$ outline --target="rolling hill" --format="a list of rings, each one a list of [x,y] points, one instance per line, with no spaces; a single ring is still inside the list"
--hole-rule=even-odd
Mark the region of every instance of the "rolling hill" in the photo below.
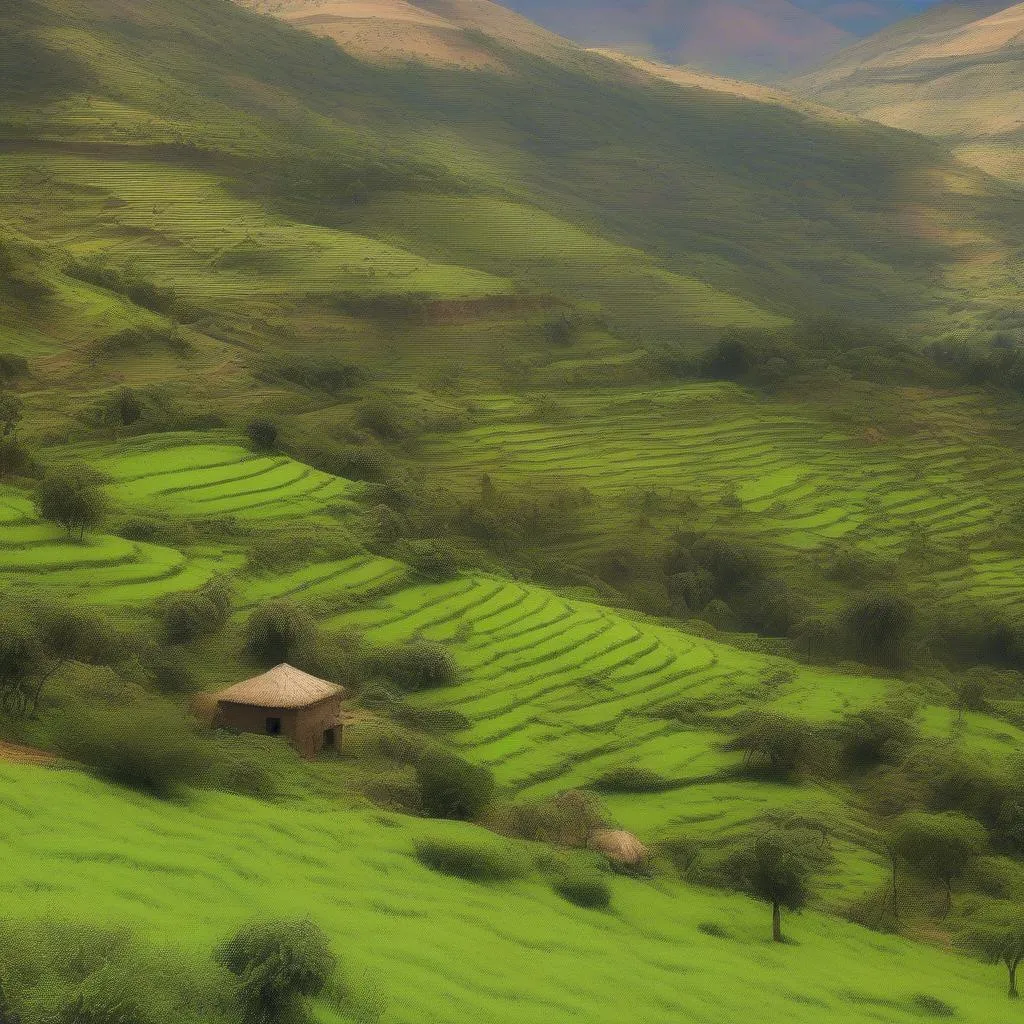
[[[1017,4],[980,17],[966,17],[970,9],[941,7],[847,50],[815,70],[788,83],[792,89],[817,101],[896,127],[908,129],[943,140],[965,161],[1016,182],[1024,179],[1024,164],[1020,155],[1024,144],[1024,93],[1021,86],[1024,56],[1024,5]]]
[[[165,983],[178,1001],[128,1023],[235,1021],[230,983],[203,1005],[213,946],[247,917],[309,916],[341,956],[344,978],[309,1003],[320,1024],[650,1021],[912,1021],[948,1015],[982,1024],[1004,1013],[999,969],[959,956],[962,933],[991,901],[1018,902],[1024,890],[1024,803],[1019,762],[1024,706],[1021,235],[1019,189],[955,161],[941,144],[776,90],[574,45],[485,0],[162,0],[23,0],[0,20],[0,650],[0,695],[32,670],[33,711],[0,699],[0,830],[7,872],[0,936],[0,997],[28,1024],[65,1020],[123,965],[106,955],[126,934],[151,947],[160,971],[130,963],[130,996]],[[343,747],[307,764],[279,741],[208,728],[211,693],[258,670],[260,659],[288,660],[351,690]],[[790,943],[770,942],[770,909],[735,891],[734,856],[766,829],[815,845],[807,914],[785,918]],[[889,827],[900,812],[963,813],[984,836],[961,875],[937,881],[900,861],[899,919],[891,917]],[[609,828],[631,828],[652,850],[645,870],[618,873],[584,839],[566,841],[547,824],[568,792]],[[436,760],[495,785],[474,821],[429,820],[421,769]],[[99,943],[101,969],[64,986],[89,949],[44,971],[6,942],[48,928]],[[97,500],[98,520],[76,534],[42,498],[67,475]],[[744,735],[765,721],[799,738],[794,764],[762,764]],[[423,857],[423,843],[470,858],[460,869]],[[941,915],[942,881],[956,899]]]

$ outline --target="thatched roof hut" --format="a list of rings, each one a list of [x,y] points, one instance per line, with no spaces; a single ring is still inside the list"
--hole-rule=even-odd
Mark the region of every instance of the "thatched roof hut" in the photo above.
[[[619,864],[632,867],[640,865],[647,859],[649,851],[637,837],[628,831],[604,829],[593,832],[588,843],[590,848],[605,855],[609,860]]]
[[[286,664],[282,664],[262,674],[236,684],[213,695],[217,705],[215,724],[221,727],[246,732],[288,736],[304,756],[314,757],[322,748],[341,745],[341,702],[344,695],[344,688]]]

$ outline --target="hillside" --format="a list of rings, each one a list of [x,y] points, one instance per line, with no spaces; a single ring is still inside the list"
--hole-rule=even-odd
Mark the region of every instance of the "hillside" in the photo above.
[[[942,7],[841,53],[820,68],[788,83],[795,91],[826,104],[892,126],[911,130],[943,140],[966,162],[1016,182],[1024,179],[1024,167],[1020,155],[1024,138],[1022,71],[1024,67],[1024,5],[1019,4],[967,20],[962,9]]]
[[[1024,896],[1024,609],[1019,582],[1024,564],[1024,331],[1019,189],[953,160],[940,144],[765,87],[576,46],[485,0],[277,0],[25,0],[0,19],[0,594],[0,828],[9,875],[0,934],[0,1023],[185,1024],[650,1021],[915,1021],[938,1015],[987,1024],[1005,1012],[1005,975],[974,931]],[[268,736],[218,728],[214,693],[284,662],[346,688],[343,736],[306,762],[277,734],[282,719],[256,712]],[[275,1006],[222,940],[254,916],[318,962],[294,1001]],[[795,881],[783,899],[766,895],[751,862],[779,847]],[[909,841],[915,827],[950,831],[958,862],[940,871]],[[630,829],[647,856],[622,864],[599,839]],[[787,941],[772,941],[773,902]]]

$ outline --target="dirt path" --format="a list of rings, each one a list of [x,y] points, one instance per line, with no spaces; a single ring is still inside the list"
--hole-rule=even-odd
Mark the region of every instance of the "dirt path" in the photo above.
[[[52,764],[56,759],[54,754],[34,748],[0,741],[0,761],[6,761],[15,763],[44,765]]]

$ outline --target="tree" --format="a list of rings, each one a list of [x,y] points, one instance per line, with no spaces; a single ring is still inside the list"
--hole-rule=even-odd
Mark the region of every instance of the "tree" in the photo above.
[[[416,767],[416,776],[424,809],[430,816],[463,820],[472,820],[488,805],[494,792],[494,778],[486,767],[471,764],[455,755],[434,753],[422,757]]]
[[[0,436],[6,437],[15,431],[22,417],[24,404],[18,396],[8,391],[0,391]]]
[[[0,479],[7,479],[11,476],[20,472],[28,467],[30,459],[27,451],[14,436],[0,436]]]
[[[943,886],[945,893],[945,914],[949,914],[952,904],[952,882],[962,876],[972,861],[984,852],[987,846],[987,834],[981,823],[956,812],[946,812],[939,814],[913,812],[902,815],[890,829],[889,842],[893,856],[904,861],[921,876]],[[895,865],[894,861],[894,889],[895,893]]]
[[[806,905],[810,895],[809,885],[814,865],[805,848],[804,838],[800,833],[779,829],[774,829],[758,836],[732,858],[732,867],[741,886],[757,898],[772,905],[772,937],[775,942],[784,942],[781,926],[781,909],[798,911]]]
[[[0,621],[0,706],[10,715],[24,715],[37,705],[40,691],[39,677],[46,673],[45,656],[38,632],[26,618],[6,609]]]
[[[142,416],[143,408],[136,393],[131,388],[123,387],[109,397],[103,410],[103,419],[115,430],[120,427],[127,427],[136,423]]]
[[[77,531],[80,539],[84,539],[85,532],[99,523],[106,509],[106,498],[99,486],[99,476],[88,466],[68,466],[49,471],[37,487],[34,500],[40,518],[56,523],[65,529],[70,537]]]
[[[277,425],[271,420],[264,418],[257,418],[250,421],[246,427],[246,433],[255,449],[259,451],[268,451],[274,448],[278,440],[279,432]]]
[[[1004,964],[1008,972],[1008,998],[1018,1000],[1017,970],[1024,957],[1024,910],[1018,904],[1004,903],[995,903],[969,926],[965,936],[966,944],[988,962]]]
[[[215,960],[237,977],[237,992],[246,1024],[273,1024],[297,1018],[303,996],[316,996],[327,986],[337,966],[324,932],[312,921],[304,919],[257,922],[246,925],[216,950]]]
[[[751,718],[729,744],[729,748],[744,751],[744,764],[747,769],[764,773],[780,779],[788,778],[807,765],[814,755],[815,738],[807,723],[776,713],[759,713]]]
[[[902,594],[884,591],[865,597],[854,603],[848,611],[848,623],[859,657],[866,662],[890,668],[902,668],[909,660],[909,644],[915,621],[915,609],[910,599]]]
[[[293,659],[296,653],[309,649],[316,642],[317,630],[315,622],[306,610],[287,601],[280,600],[266,603],[253,612],[246,625],[247,648],[251,656],[268,665],[275,665]]]

